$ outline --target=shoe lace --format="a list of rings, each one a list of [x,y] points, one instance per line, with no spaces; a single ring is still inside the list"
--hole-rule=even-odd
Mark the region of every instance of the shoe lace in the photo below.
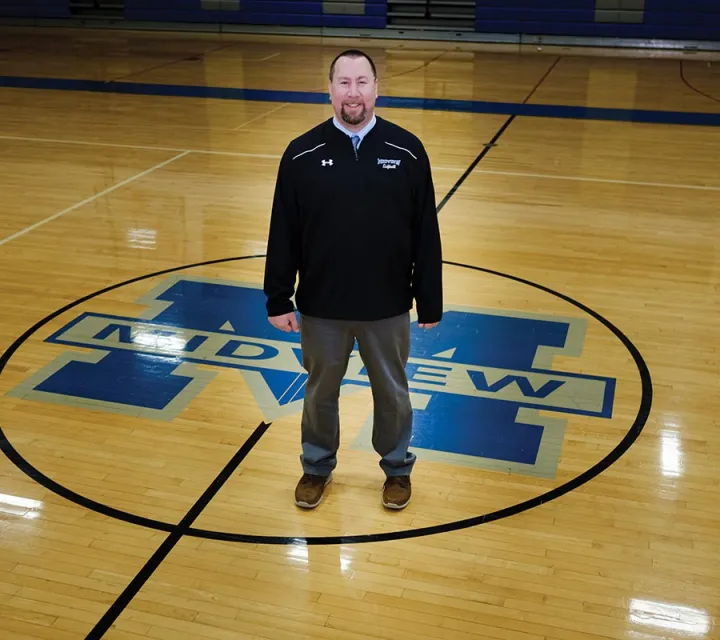
[[[309,474],[305,474],[301,479],[300,484],[305,487],[314,485],[324,480],[319,476]]]
[[[408,488],[410,485],[410,481],[409,477],[403,476],[396,476],[389,479],[390,484],[394,484],[404,489]]]

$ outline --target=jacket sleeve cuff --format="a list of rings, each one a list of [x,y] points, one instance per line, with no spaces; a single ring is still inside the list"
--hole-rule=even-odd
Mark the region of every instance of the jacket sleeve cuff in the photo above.
[[[420,311],[419,309],[418,314],[418,324],[432,324],[437,323],[441,321],[443,315],[441,310],[426,310]]]
[[[266,306],[268,317],[274,317],[284,315],[292,312],[296,309],[291,301],[269,301]]]

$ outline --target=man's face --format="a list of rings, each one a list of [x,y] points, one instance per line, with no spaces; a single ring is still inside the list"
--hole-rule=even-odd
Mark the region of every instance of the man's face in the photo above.
[[[360,130],[372,119],[377,93],[377,81],[373,74],[372,69],[367,59],[363,57],[354,58],[342,57],[336,63],[333,78],[329,85],[331,100],[336,116],[352,130]]]

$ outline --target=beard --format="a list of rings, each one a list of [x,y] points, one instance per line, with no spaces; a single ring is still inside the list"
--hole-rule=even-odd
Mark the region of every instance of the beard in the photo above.
[[[365,120],[367,113],[365,106],[363,105],[361,110],[359,114],[355,116],[347,112],[344,104],[341,109],[341,117],[344,122],[351,125],[355,125],[359,124]]]

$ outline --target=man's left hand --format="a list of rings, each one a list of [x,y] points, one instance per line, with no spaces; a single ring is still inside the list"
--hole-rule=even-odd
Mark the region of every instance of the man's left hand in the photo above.
[[[421,328],[426,329],[432,329],[438,326],[440,322],[435,322],[437,323],[428,323],[430,324],[424,323],[420,323],[417,325]]]

